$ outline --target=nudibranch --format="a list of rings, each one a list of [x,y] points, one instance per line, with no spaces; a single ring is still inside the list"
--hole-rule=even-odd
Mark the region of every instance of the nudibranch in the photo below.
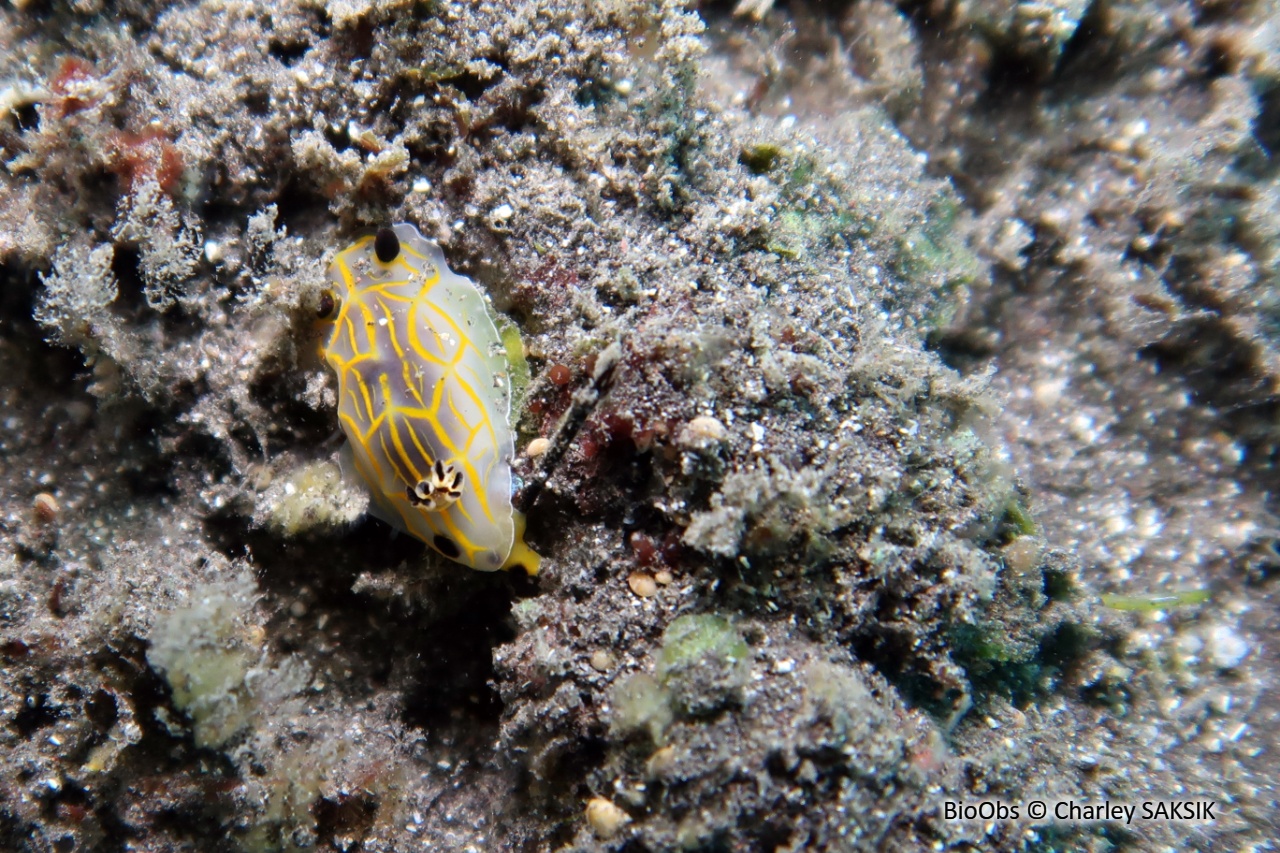
[[[413,225],[402,223],[362,238],[337,254],[328,270],[329,288],[320,295],[319,316],[328,328],[321,353],[338,378],[338,416],[347,439],[344,457],[369,489],[373,513],[417,537],[443,556],[480,571],[520,567],[535,575],[541,559],[523,542],[524,518],[513,509],[511,462],[514,452],[507,354],[485,297],[472,281],[449,270],[439,245],[423,237]]]

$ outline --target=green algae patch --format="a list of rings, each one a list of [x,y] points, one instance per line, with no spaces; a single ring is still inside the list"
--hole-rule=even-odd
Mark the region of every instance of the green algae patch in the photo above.
[[[162,616],[157,622],[147,657],[150,664],[164,676],[172,691],[175,706],[189,717],[196,743],[200,747],[221,748],[252,728],[264,711],[305,688],[310,676],[306,666],[291,656],[273,665],[265,661],[256,639],[261,630],[252,609],[257,593],[251,574],[244,572],[227,581],[207,584],[194,589],[189,603]]]
[[[525,393],[531,378],[531,372],[525,352],[524,344],[519,328],[510,320],[500,315],[494,319],[509,363],[508,376],[511,392],[511,404],[513,417],[520,411]]]
[[[968,287],[982,278],[983,264],[966,244],[957,227],[960,211],[957,200],[944,196],[929,204],[923,223],[905,232],[898,240],[893,265],[895,272],[906,280],[928,283],[934,292],[950,297],[939,301],[927,320],[933,328],[945,327],[952,319]]]
[[[743,148],[738,159],[753,175],[766,175],[777,184],[779,193],[776,213],[758,235],[759,247],[786,260],[796,260],[808,256],[821,257],[832,247],[843,247],[857,240],[868,238],[875,231],[872,217],[854,212],[864,207],[849,198],[849,187],[818,158],[810,154],[793,153],[774,143],[760,143]]]
[[[340,529],[362,517],[368,502],[367,494],[361,489],[354,487],[345,480],[338,465],[326,460],[303,463],[292,471],[288,477],[272,485],[260,496],[256,515],[259,522],[288,538],[326,529]]]
[[[1037,534],[1037,526],[1029,511],[1015,495],[1006,503],[1001,521],[1001,527],[1008,528],[1017,536],[1033,536]]]
[[[959,206],[954,199],[944,198],[935,201],[928,206],[924,222],[900,237],[895,267],[900,274],[908,278],[940,277],[942,283],[949,288],[974,281],[980,276],[981,263],[957,235],[956,228],[959,215]]]
[[[739,160],[749,171],[756,175],[766,174],[774,168],[783,154],[782,147],[768,142],[744,147],[740,153]]]
[[[800,258],[808,251],[815,251],[834,244],[842,236],[857,237],[866,236],[867,227],[863,221],[849,212],[815,212],[794,208],[781,211],[764,244],[765,250],[789,260]]]
[[[1101,594],[1101,600],[1104,606],[1114,610],[1134,612],[1155,612],[1177,607],[1195,605],[1210,601],[1211,593],[1208,589],[1197,589],[1171,593],[1143,595]]]
[[[672,722],[673,716],[667,693],[657,680],[647,673],[638,673],[618,682],[612,693],[613,713],[610,726],[616,733],[625,734],[645,731],[655,743],[662,743],[666,727]]]
[[[731,705],[741,704],[744,689],[750,676],[750,649],[736,628],[725,618],[711,614],[680,616],[668,626],[663,636],[663,643],[657,654],[656,675],[637,673],[619,682],[612,692],[613,714],[610,727],[618,734],[647,733],[655,744],[663,744],[666,728],[678,717],[707,717]]]
[[[712,713],[727,705],[738,701],[750,675],[750,650],[738,631],[724,617],[708,614],[681,616],[671,623],[664,633],[662,647],[658,654],[657,665],[658,680],[669,692],[673,706],[680,711],[694,716]]]

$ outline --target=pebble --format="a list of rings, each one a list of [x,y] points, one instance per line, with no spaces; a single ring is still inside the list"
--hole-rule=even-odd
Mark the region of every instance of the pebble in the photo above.
[[[641,572],[632,572],[628,577],[627,582],[632,592],[639,597],[648,599],[657,593],[658,586],[654,578],[647,573]]]
[[[725,440],[727,433],[725,426],[720,420],[710,416],[703,415],[694,418],[687,423],[679,433],[677,440],[680,445],[688,449],[704,449]]]
[[[52,494],[43,492],[36,495],[33,500],[33,509],[37,520],[42,523],[50,523],[56,520],[60,511],[60,505]]]
[[[676,754],[673,746],[665,746],[654,752],[646,762],[646,773],[649,779],[658,779],[664,777],[674,769],[676,764]]]
[[[586,808],[586,818],[598,839],[607,840],[615,837],[619,832],[631,819],[628,814],[611,801],[602,797],[595,797],[588,802]]]
[[[552,383],[559,386],[563,386],[569,383],[571,379],[571,372],[568,367],[561,364],[553,364],[548,368],[547,375]]]
[[[1239,666],[1250,653],[1250,647],[1247,641],[1232,627],[1225,625],[1218,625],[1211,630],[1206,638],[1208,655],[1216,667],[1223,669],[1233,669]]]

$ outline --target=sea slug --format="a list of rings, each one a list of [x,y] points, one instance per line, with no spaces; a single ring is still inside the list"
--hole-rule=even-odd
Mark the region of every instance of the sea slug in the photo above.
[[[511,463],[515,446],[510,421],[511,391],[506,352],[485,297],[472,281],[449,270],[439,245],[423,237],[413,225],[401,223],[360,239],[336,255],[328,271],[329,288],[321,295],[318,314],[328,329],[321,353],[338,378],[338,416],[347,439],[344,459],[370,490],[372,513],[418,538],[447,558],[484,572],[519,567],[536,575],[540,559],[523,541],[524,518],[513,509]]]

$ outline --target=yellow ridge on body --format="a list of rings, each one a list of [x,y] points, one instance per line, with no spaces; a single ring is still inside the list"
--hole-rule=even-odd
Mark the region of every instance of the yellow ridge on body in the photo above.
[[[338,378],[338,414],[356,471],[369,488],[377,514],[420,539],[442,555],[475,569],[488,571],[519,566],[536,575],[540,558],[523,542],[524,518],[513,510],[511,463],[514,452],[506,352],[484,297],[472,281],[449,270],[440,247],[422,236],[412,224],[397,224],[388,233],[361,238],[336,256],[327,273],[334,306],[321,352]]]

